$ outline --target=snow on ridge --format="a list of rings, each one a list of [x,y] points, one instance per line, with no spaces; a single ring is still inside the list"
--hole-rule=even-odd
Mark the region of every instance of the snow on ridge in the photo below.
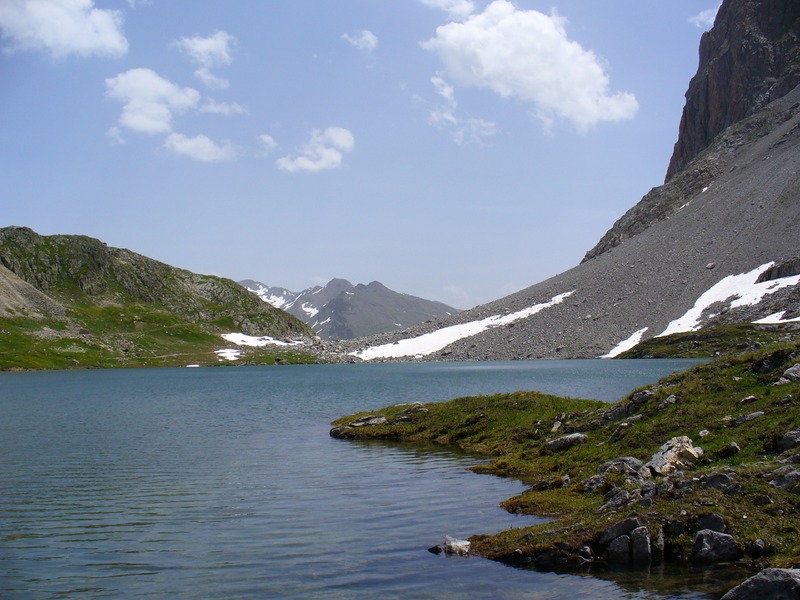
[[[645,327],[635,332],[628,338],[620,342],[608,353],[599,357],[600,358],[613,358],[634,347],[640,342],[643,335],[650,328]]]
[[[280,340],[267,336],[252,336],[241,333],[224,333],[221,337],[227,341],[239,346],[262,347],[268,345],[276,345],[285,346],[303,344],[303,341],[290,341]],[[216,351],[218,353],[223,351]]]
[[[319,310],[315,307],[309,303],[305,302],[301,306],[301,310],[309,316],[309,318],[312,318],[318,314]]]
[[[413,338],[404,339],[394,343],[370,347],[350,354],[365,360],[371,360],[379,358],[421,357],[434,353],[459,340],[476,335],[491,328],[506,325],[531,316],[545,309],[561,303],[566,298],[573,294],[574,290],[553,297],[550,301],[532,306],[516,312],[505,315],[495,315],[479,320],[447,327]]]
[[[670,322],[666,329],[656,337],[661,337],[676,333],[695,331],[701,327],[701,319],[704,311],[716,302],[724,302],[732,298],[730,308],[755,305],[761,302],[764,296],[776,292],[780,289],[800,283],[800,275],[757,283],[758,276],[776,263],[769,262],[746,273],[730,275],[722,279],[699,297],[694,306],[682,316]]]

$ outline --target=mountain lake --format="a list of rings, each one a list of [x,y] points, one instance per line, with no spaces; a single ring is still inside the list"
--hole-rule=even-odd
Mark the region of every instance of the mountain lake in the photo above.
[[[447,557],[427,552],[447,535],[458,538],[536,523],[536,517],[508,515],[498,503],[524,489],[519,481],[472,473],[466,468],[483,460],[445,448],[335,440],[327,435],[331,419],[396,403],[440,401],[462,396],[534,389],[560,395],[616,401],[634,389],[698,362],[683,360],[570,360],[498,362],[331,365],[0,373],[0,596],[4,598],[543,598],[714,598],[723,590],[709,571],[671,575],[666,571],[560,574],[517,569],[476,557]]]

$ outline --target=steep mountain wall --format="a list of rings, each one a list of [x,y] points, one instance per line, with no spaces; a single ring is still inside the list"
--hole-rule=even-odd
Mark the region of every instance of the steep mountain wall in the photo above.
[[[796,0],[726,0],[720,8],[713,28],[704,34],[700,43],[698,72],[691,81],[686,96],[686,103],[680,123],[678,140],[666,174],[666,182],[680,172],[726,128],[758,111],[770,102],[783,96],[800,83],[800,3]]]

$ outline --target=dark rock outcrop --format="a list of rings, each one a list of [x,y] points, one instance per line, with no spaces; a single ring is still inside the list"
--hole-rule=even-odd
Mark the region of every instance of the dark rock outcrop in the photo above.
[[[800,82],[800,3],[794,0],[725,0],[719,10],[713,28],[704,34],[700,43],[698,72],[691,81],[686,96],[686,103],[680,125],[679,136],[666,175],[667,182],[681,171],[710,144],[713,139],[726,128],[753,114],[772,101],[785,95]]]
[[[721,600],[750,600],[754,598],[759,598],[777,600],[795,600],[800,597],[800,569],[785,569],[769,568],[762,571],[731,590],[723,596]]]

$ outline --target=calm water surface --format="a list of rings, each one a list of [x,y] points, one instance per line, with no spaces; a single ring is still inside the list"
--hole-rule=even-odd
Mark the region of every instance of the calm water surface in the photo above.
[[[694,363],[683,361],[594,361],[466,363],[131,370],[0,374],[0,598],[707,598],[673,585],[665,594],[658,574],[640,574],[613,582],[587,576],[561,575],[520,570],[476,558],[447,558],[426,552],[446,535],[465,537],[534,523],[535,518],[510,516],[497,506],[500,501],[523,490],[520,482],[470,473],[466,468],[480,461],[451,451],[391,444],[346,442],[328,437],[329,421],[345,414],[399,402],[443,400],[465,395],[531,389],[577,397],[617,400],[633,389]]]

